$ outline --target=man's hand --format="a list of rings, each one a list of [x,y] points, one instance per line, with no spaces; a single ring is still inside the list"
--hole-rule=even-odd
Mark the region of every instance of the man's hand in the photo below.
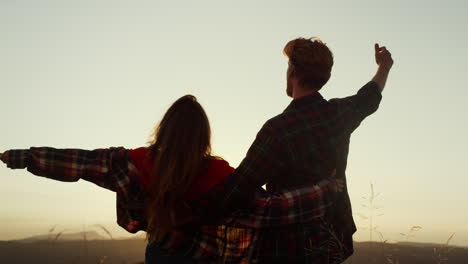
[[[376,82],[379,86],[379,90],[382,92],[385,86],[388,76],[390,70],[393,64],[393,60],[391,54],[386,48],[387,47],[381,47],[376,42],[375,47],[375,56],[376,62],[379,66],[377,72],[373,78],[372,81]]]
[[[385,46],[382,47],[381,48],[377,42],[375,45],[375,56],[376,62],[379,66],[384,68],[385,69],[390,70],[393,64],[393,60],[391,54],[386,48]]]

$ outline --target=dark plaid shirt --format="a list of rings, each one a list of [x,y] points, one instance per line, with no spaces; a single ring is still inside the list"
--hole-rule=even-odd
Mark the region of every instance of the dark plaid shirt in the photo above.
[[[284,192],[317,183],[326,178],[335,167],[337,171],[336,177],[345,181],[346,177],[345,173],[351,133],[358,127],[363,119],[377,110],[381,99],[381,94],[377,83],[371,81],[361,88],[356,95],[339,99],[326,100],[318,93],[293,100],[283,113],[267,121],[257,135],[245,158],[234,173],[214,188],[191,203],[192,208],[198,209],[198,214],[210,219],[223,215],[236,215],[241,216],[250,210],[252,203],[258,195],[257,188],[265,184],[269,193]],[[321,219],[305,219],[294,224],[256,230],[241,229],[237,226],[226,226],[225,237],[232,236],[240,240],[251,240],[253,246],[243,251],[230,254],[235,257],[225,259],[227,263],[340,263],[353,253],[352,235],[356,230],[352,215],[350,200],[345,186],[345,191],[341,193],[333,206]],[[301,215],[303,210],[307,210],[309,205],[299,203],[294,214]],[[272,215],[283,215],[285,207],[274,207]],[[225,248],[230,249],[230,241],[226,239],[228,244]]]

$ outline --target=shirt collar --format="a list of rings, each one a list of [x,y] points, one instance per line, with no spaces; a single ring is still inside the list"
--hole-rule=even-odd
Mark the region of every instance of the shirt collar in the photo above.
[[[302,108],[305,107],[320,103],[326,101],[319,92],[317,92],[310,95],[305,96],[292,100],[288,107],[287,106],[286,110]]]

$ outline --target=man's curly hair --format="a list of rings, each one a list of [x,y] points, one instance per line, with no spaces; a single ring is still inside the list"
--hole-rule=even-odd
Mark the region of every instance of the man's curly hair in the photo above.
[[[299,38],[289,41],[284,48],[283,52],[289,59],[289,63],[294,66],[295,74],[298,78],[300,85],[306,88],[319,90],[327,83],[331,75],[331,71],[333,64],[333,55],[329,48],[317,37],[313,37],[308,39],[304,38]]]

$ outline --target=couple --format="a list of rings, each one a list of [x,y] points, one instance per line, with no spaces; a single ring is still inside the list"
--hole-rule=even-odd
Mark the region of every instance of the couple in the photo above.
[[[183,96],[170,107],[155,130],[153,139],[149,146],[135,149],[114,148],[93,150],[69,149],[57,149],[45,147],[6,151],[0,154],[0,159],[11,169],[27,168],[33,174],[57,180],[70,182],[84,179],[117,193],[117,220],[119,225],[132,233],[142,230],[147,232],[146,263],[341,263],[353,253],[352,235],[356,231],[346,187],[345,173],[351,133],[357,128],[363,119],[377,110],[386,81],[393,62],[390,52],[375,43],[375,58],[378,66],[376,75],[353,96],[326,101],[318,92],[329,80],[333,63],[333,55],[327,46],[317,38],[298,38],[287,43],[283,51],[289,60],[286,94],[294,99],[284,111],[264,124],[240,165],[235,169],[220,157],[213,156],[210,151],[210,126],[205,112],[194,96]]]

